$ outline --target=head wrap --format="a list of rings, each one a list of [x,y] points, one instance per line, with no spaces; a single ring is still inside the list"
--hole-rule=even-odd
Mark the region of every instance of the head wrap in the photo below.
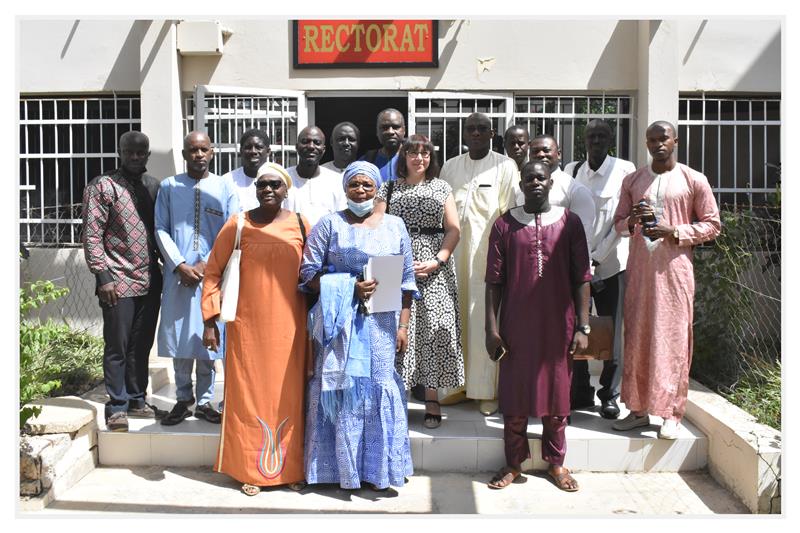
[[[266,162],[257,170],[256,179],[257,179],[264,175],[278,178],[284,181],[289,190],[292,186],[292,180],[286,169],[277,163],[270,162]]]
[[[366,161],[356,161],[349,164],[345,169],[343,173],[343,188],[347,190],[347,185],[351,179],[357,175],[363,175],[370,179],[374,182],[376,187],[380,186],[382,182],[379,169],[373,164]]]

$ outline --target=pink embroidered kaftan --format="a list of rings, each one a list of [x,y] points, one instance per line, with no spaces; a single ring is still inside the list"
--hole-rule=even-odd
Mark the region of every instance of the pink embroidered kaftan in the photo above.
[[[627,219],[634,205],[644,198],[655,207],[656,216],[667,224],[678,227],[679,245],[670,237],[659,239],[655,248],[649,250],[638,224],[630,240],[624,306],[624,362],[621,399],[631,411],[645,411],[656,416],[681,418],[685,410],[692,353],[693,300],[694,296],[693,246],[715,238],[719,234],[721,226],[718,207],[706,176],[684,165],[678,163],[673,170],[660,175],[655,174],[649,165],[625,177],[622,184],[620,201],[615,214],[615,227],[622,235],[628,235]]]

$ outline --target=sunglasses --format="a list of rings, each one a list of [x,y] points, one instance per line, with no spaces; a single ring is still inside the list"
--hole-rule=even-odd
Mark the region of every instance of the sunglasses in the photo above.
[[[278,179],[276,180],[263,180],[257,181],[255,185],[257,190],[263,189],[267,187],[271,188],[273,190],[277,190],[281,188],[284,184],[283,180]]]

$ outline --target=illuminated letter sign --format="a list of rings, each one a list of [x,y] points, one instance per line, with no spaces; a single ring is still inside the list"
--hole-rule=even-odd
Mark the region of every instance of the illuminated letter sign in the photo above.
[[[295,20],[293,24],[294,68],[351,67],[438,67],[438,23],[432,20]]]

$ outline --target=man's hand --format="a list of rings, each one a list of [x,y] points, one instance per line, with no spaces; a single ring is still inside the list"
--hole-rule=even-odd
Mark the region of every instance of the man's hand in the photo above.
[[[648,204],[643,205],[637,204],[632,205],[632,210],[630,216],[634,218],[638,221],[644,216],[648,218],[656,216],[653,207]]]
[[[179,278],[180,284],[187,287],[191,287],[197,285],[202,279],[202,273],[197,272],[196,268],[185,263],[181,263],[175,270]]]
[[[205,269],[207,265],[206,261],[200,260],[193,265],[193,266],[196,272],[197,272],[201,279],[204,277],[205,273]]]
[[[204,325],[203,338],[203,345],[208,349],[215,352],[219,349],[220,336],[218,328],[215,321],[206,321]]]
[[[508,351],[508,347],[500,336],[497,332],[491,332],[486,334],[485,345],[490,358],[493,357],[499,347],[502,346]]]
[[[675,229],[674,227],[669,225],[658,222],[656,225],[650,228],[643,228],[642,233],[647,237],[651,237],[656,239],[664,237],[674,242],[673,234]]]
[[[368,299],[375,291],[378,284],[377,280],[365,280],[363,281],[357,281],[355,284],[355,292],[356,296],[359,300],[364,301]]]
[[[570,345],[569,350],[569,355],[579,354],[588,348],[588,336],[584,333],[578,330],[576,330],[573,336],[573,339]]]
[[[112,307],[116,305],[118,297],[117,297],[115,284],[113,281],[99,286],[97,290],[98,296],[101,302],[106,304]]]

